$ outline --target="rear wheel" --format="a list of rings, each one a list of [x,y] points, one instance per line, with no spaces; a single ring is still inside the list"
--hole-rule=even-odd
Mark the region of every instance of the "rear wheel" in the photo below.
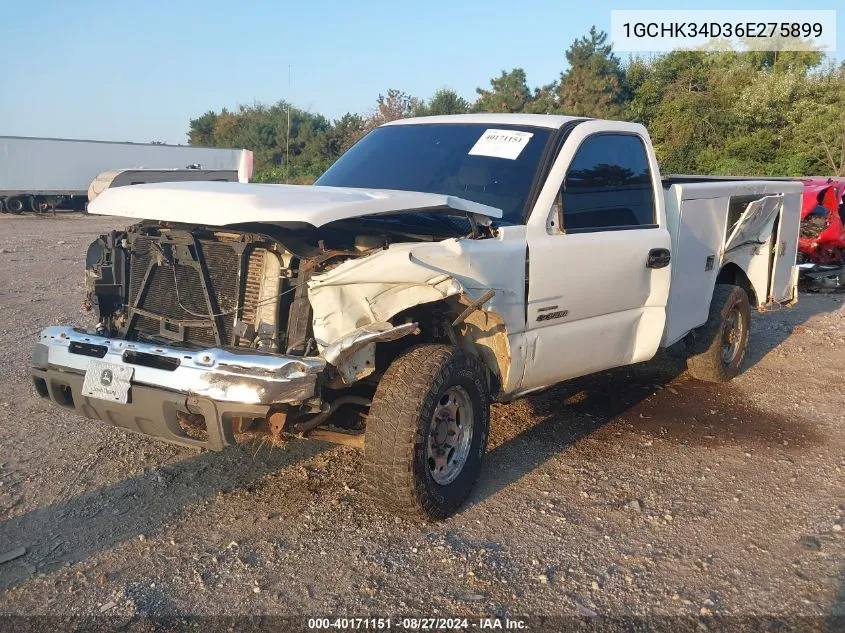
[[[422,345],[411,349],[393,361],[379,382],[366,423],[364,463],[368,493],[385,508],[404,515],[410,513],[430,519],[441,519],[455,512],[467,498],[478,476],[489,433],[489,392],[484,368],[476,358],[448,345]]]
[[[714,290],[707,322],[689,334],[687,343],[690,354],[687,360],[687,367],[692,377],[709,382],[727,382],[740,373],[742,363],[746,354],[750,330],[750,307],[747,294],[742,287],[725,284],[717,284]]]

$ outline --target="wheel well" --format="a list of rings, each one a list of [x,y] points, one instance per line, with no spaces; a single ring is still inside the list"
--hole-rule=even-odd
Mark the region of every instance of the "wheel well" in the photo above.
[[[752,306],[759,305],[756,293],[746,273],[737,265],[733,263],[728,263],[720,270],[715,282],[717,284],[729,284],[738,286],[744,289]]]
[[[504,321],[495,313],[477,309],[460,325],[454,327],[450,324],[466,309],[469,299],[456,296],[439,301],[417,305],[396,314],[390,321],[395,324],[411,321],[419,323],[420,332],[419,336],[408,336],[391,343],[382,343],[377,346],[376,367],[385,368],[391,361],[408,347],[422,343],[443,343],[457,346],[466,352],[478,356],[489,371],[489,386],[492,394],[496,394],[506,381],[510,365],[510,352]]]

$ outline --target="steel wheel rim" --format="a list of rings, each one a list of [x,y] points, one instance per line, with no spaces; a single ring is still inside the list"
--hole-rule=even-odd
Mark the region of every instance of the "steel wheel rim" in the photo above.
[[[443,393],[435,408],[426,439],[426,462],[433,480],[440,485],[448,485],[456,479],[464,467],[470,448],[473,432],[473,414],[472,401],[467,391],[461,386],[452,386]]]
[[[744,333],[745,328],[739,304],[733,306],[726,319],[722,340],[722,360],[725,365],[730,365],[736,358],[739,353]]]

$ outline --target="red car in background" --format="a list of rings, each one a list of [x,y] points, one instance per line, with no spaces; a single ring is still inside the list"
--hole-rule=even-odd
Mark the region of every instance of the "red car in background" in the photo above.
[[[804,184],[804,193],[801,217],[801,226],[798,247],[798,264],[812,264],[845,265],[845,199],[845,178],[812,178],[801,180]]]

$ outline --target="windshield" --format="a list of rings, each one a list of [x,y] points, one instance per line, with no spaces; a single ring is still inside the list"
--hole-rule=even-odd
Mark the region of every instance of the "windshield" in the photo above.
[[[373,130],[347,152],[316,181],[315,185],[400,190],[453,195],[500,209],[503,213],[502,224],[518,224],[523,222],[524,210],[537,169],[552,130],[538,127],[472,123],[468,124],[419,124],[386,126]]]

